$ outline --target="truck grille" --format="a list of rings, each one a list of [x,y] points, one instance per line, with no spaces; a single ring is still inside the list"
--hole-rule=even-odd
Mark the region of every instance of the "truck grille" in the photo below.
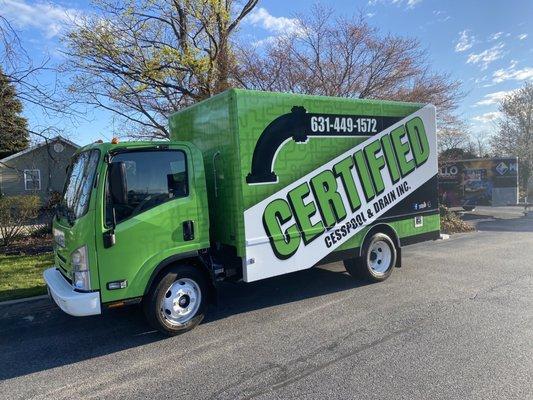
[[[56,250],[55,255],[57,256],[56,259],[56,263],[59,270],[65,278],[69,281],[71,281],[69,277],[69,274],[67,269],[67,265],[66,258],[60,254]]]
[[[66,262],[66,258],[59,253],[56,253],[59,259],[65,264]]]

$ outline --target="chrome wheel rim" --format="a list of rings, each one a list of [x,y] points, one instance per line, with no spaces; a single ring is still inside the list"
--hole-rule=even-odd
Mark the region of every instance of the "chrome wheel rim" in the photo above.
[[[200,287],[194,280],[187,278],[182,278],[175,281],[166,291],[161,301],[160,310],[162,316],[166,321],[172,325],[182,325],[194,318],[200,306],[202,300]]]
[[[373,243],[370,248],[367,257],[367,263],[370,267],[375,275],[383,275],[387,272],[391,265],[392,255],[392,250],[389,244],[384,241],[380,240]]]

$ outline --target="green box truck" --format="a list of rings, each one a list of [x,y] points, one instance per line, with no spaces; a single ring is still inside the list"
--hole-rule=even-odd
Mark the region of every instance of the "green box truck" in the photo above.
[[[386,279],[401,262],[401,246],[438,238],[440,226],[437,199],[437,169],[435,109],[432,105],[236,90],[230,90],[173,114],[169,120],[172,141],[147,142],[95,143],[81,148],[72,158],[62,200],[53,224],[55,243],[55,266],[45,271],[44,275],[51,297],[67,313],[78,316],[100,314],[104,308],[142,303],[147,319],[155,327],[168,335],[190,330],[201,321],[220,281],[229,280],[251,282],[335,261],[343,261],[348,272],[355,277],[377,282]]]

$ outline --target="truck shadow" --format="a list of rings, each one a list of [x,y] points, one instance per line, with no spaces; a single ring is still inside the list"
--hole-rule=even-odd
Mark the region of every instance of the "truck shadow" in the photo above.
[[[45,299],[32,302],[0,307],[0,353],[2,357],[0,368],[0,381],[71,364],[102,356],[168,339],[150,328],[146,323],[139,307],[132,307],[124,309],[110,310],[101,316],[77,318],[65,314]],[[203,324],[210,324],[230,316],[251,311],[356,288],[365,284],[352,278],[344,272],[341,264],[331,264],[324,268],[315,268],[248,284],[241,283],[237,284],[227,283],[222,284],[218,292],[218,304],[212,307]],[[200,334],[193,331],[186,335]]]
[[[222,283],[218,290],[218,303],[203,323],[207,323],[233,315],[255,310],[298,301],[305,299],[351,289],[362,286],[369,283],[356,280],[347,274],[340,263],[335,263],[264,280],[247,284],[241,283]]]

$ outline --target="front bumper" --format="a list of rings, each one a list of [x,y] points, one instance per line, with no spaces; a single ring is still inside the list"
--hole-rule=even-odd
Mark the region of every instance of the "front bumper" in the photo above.
[[[76,292],[71,285],[56,268],[52,267],[44,271],[43,275],[50,295],[58,306],[66,313],[75,316],[84,316],[101,314],[101,305],[99,292]]]

